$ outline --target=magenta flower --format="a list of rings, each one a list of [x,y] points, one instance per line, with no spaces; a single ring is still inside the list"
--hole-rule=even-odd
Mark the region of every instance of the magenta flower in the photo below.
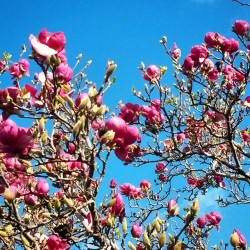
[[[173,51],[172,49],[171,54],[174,59],[178,59],[181,55],[181,51],[176,44],[177,43],[174,43],[173,47]]]
[[[67,65],[63,63],[61,63],[56,69],[55,73],[63,83],[65,83],[69,82],[72,78],[73,74],[73,70]]]
[[[121,185],[118,187],[120,192],[124,195],[130,198],[134,199],[138,199],[142,198],[142,190],[139,188],[137,188],[129,183],[123,183],[125,184]]]
[[[68,245],[66,240],[64,239],[59,238],[57,235],[51,235],[47,240],[46,244],[48,248],[48,250],[66,250],[70,249],[70,246]]]
[[[166,164],[164,162],[160,162],[156,164],[155,171],[156,174],[159,174],[167,172]]]
[[[45,179],[42,179],[38,180],[35,188],[35,192],[39,197],[44,198],[47,194],[49,190],[49,185]]]
[[[174,199],[170,199],[168,202],[167,207],[167,209],[169,216],[174,216],[178,214],[179,210],[178,204],[177,203]]]
[[[115,180],[112,178],[109,184],[110,189],[111,188],[115,188],[117,184]]]
[[[216,226],[217,230],[219,229],[218,223],[221,221],[221,215],[219,213],[215,212],[211,212],[210,214],[206,214],[205,217],[206,221],[209,223],[211,224],[209,225]]]
[[[27,129],[20,127],[16,126],[16,124],[11,120],[6,120],[4,121],[0,121],[0,152],[3,153],[18,154],[22,153],[23,154],[27,154],[29,149],[33,148],[34,147],[34,143],[32,139],[32,134],[30,130],[31,129]]]
[[[119,106],[120,110],[118,117],[122,118],[123,120],[129,124],[131,124],[137,121],[139,116],[139,112],[140,106],[137,104],[127,103],[126,105],[122,104]]]
[[[231,245],[235,248],[240,248],[245,249],[246,247],[246,240],[243,234],[238,231],[239,230],[234,229],[232,234],[230,240]]]
[[[44,29],[43,29],[38,36],[38,38],[37,39],[34,35],[30,35],[29,39],[33,50],[40,55],[43,56],[48,57],[46,56],[58,54],[60,52],[64,49],[66,43],[66,39],[63,32],[51,33],[46,31],[48,30]]]
[[[194,60],[189,56],[187,56],[184,61],[183,65],[182,66],[186,71],[190,71],[193,70],[194,64]]]
[[[143,71],[143,75],[142,75],[144,79],[151,82],[151,81],[155,80],[159,80],[160,78],[161,73],[159,68],[155,65],[150,65],[146,68],[148,69],[144,72]]]
[[[141,236],[142,232],[142,226],[141,226],[136,222],[134,222],[131,228],[131,233],[134,238],[139,238]]]
[[[29,194],[24,196],[24,200],[25,204],[32,206],[35,206],[37,203],[36,197],[33,195]]]
[[[208,49],[205,47],[200,45],[196,45],[192,47],[190,52],[190,56],[193,60],[195,64],[194,66],[199,66],[201,62],[202,63],[208,56]]]
[[[111,208],[111,213],[118,217],[119,217],[119,221],[122,222],[122,221],[125,216],[125,205],[122,198],[121,194],[116,194],[115,197],[115,202]]]
[[[247,22],[243,20],[236,20],[233,26],[233,29],[235,33],[241,36],[243,36],[247,33],[249,29],[249,25],[248,22]]]
[[[145,180],[144,180],[140,182],[140,186],[141,190],[147,192],[151,187],[151,183],[149,181]]]
[[[204,218],[199,217],[196,222],[198,227],[201,228],[205,228],[206,224],[206,219]]]

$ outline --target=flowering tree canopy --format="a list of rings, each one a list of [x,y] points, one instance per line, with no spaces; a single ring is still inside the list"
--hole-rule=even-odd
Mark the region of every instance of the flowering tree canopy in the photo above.
[[[23,47],[22,58],[17,62],[12,62],[10,54],[5,53],[0,61],[0,73],[11,77],[12,85],[0,90],[0,107],[2,111],[0,122],[0,193],[1,197],[0,214],[0,244],[3,249],[15,249],[20,246],[26,249],[62,250],[69,249],[130,249],[134,250],[161,249],[175,250],[188,249],[207,249],[209,233],[218,231],[222,217],[216,210],[201,216],[198,193],[206,194],[211,189],[221,189],[226,195],[217,199],[221,206],[250,203],[249,185],[250,131],[249,124],[250,98],[247,94],[250,70],[249,23],[238,19],[233,25],[234,38],[227,38],[218,33],[208,32],[204,38],[204,43],[192,47],[189,54],[181,59],[181,51],[176,44],[169,47],[165,35],[160,42],[175,68],[174,75],[175,83],[171,85],[164,83],[165,74],[168,74],[166,66],[148,65],[141,64],[140,69],[145,90],[132,89],[136,103],[120,103],[118,113],[109,114],[109,109],[101,100],[115,80],[113,74],[117,66],[113,61],[108,61],[102,84],[95,84],[86,79],[86,69],[90,66],[91,60],[76,74],[76,66],[81,62],[81,54],[77,58],[76,64],[73,68],[68,65],[65,48],[66,38],[62,32],[51,33],[44,29],[37,35],[30,35],[29,39],[31,52],[28,58],[24,59],[27,48]],[[154,173],[151,180],[140,179],[137,187],[128,182],[117,185],[114,175],[107,188],[101,184],[109,169],[109,158],[112,153],[125,165],[130,164],[142,168],[147,164],[153,169]],[[232,236],[227,240],[234,249],[246,249],[246,240],[243,234],[232,227]],[[20,119],[30,121],[30,127],[26,128],[19,126]],[[228,244],[219,243],[213,249],[226,249]],[[39,69],[35,72],[30,68],[37,65]],[[20,118],[14,123],[15,116]],[[27,77],[34,74],[32,80]]]

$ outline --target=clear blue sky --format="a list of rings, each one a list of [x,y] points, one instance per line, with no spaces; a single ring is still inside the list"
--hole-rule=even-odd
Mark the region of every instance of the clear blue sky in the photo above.
[[[231,26],[237,18],[249,21],[250,8],[243,7],[229,0],[161,0],[125,0],[104,0],[74,0],[68,1],[64,0],[36,1],[29,0],[23,1],[18,1],[1,0],[1,9],[0,20],[1,26],[0,53],[6,51],[13,54],[13,60],[18,60],[23,42],[29,47],[28,38],[30,34],[37,35],[44,26],[51,32],[62,31],[66,34],[67,41],[66,50],[70,65],[74,66],[74,59],[79,53],[83,53],[83,61],[93,60],[93,64],[88,71],[88,79],[92,80],[98,84],[102,82],[107,59],[115,60],[118,65],[116,72],[117,81],[104,100],[110,107],[111,111],[115,111],[116,104],[120,101],[135,100],[130,93],[133,84],[138,88],[144,83],[137,68],[142,60],[146,64],[166,65],[171,68],[171,63],[167,58],[159,42],[162,35],[166,35],[171,46],[175,41],[182,50],[183,58],[188,54],[191,46],[201,43],[206,32],[211,31],[218,32],[227,37],[231,37]],[[234,210],[230,209],[218,210],[222,213],[223,219],[221,226],[220,237],[228,240],[232,230],[236,227],[245,235],[250,243],[249,228],[250,216],[247,207],[239,207]],[[121,184],[129,177],[135,186],[141,180],[153,174],[153,166],[147,171],[140,169],[132,170],[136,173],[131,177],[132,167],[123,167],[120,161],[112,160],[109,170],[109,177],[104,180],[108,182],[112,173]],[[202,207],[203,211],[208,212],[215,207]],[[206,200],[206,205],[212,200],[213,192]],[[170,75],[167,79],[171,84],[173,80]],[[137,176],[141,176],[138,181]]]

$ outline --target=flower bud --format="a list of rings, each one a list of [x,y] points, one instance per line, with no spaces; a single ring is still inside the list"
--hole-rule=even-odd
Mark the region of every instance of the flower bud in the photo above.
[[[98,92],[95,87],[93,87],[93,86],[89,88],[88,95],[90,97],[95,97],[98,93]]]
[[[159,239],[158,243],[159,241],[159,246],[162,247],[166,244],[166,232],[164,232],[160,235]]]
[[[128,247],[132,250],[136,250],[136,248],[129,240],[128,245]]]
[[[45,125],[43,116],[39,121],[38,126],[38,130],[40,133],[41,135],[43,133]]]
[[[142,227],[136,222],[132,225],[131,232],[132,236],[135,238],[139,238],[141,236],[142,232]]]
[[[190,208],[190,211],[193,216],[197,216],[200,209],[199,204],[199,202],[197,198],[196,198],[194,202],[192,204]]]
[[[124,234],[127,234],[127,221],[125,217],[122,222],[122,230]]]
[[[147,231],[144,231],[143,236],[142,235],[144,245],[148,248],[151,248],[151,242],[148,236]]]
[[[170,217],[175,216],[179,213],[179,209],[178,205],[174,199],[170,199],[167,206],[167,210]]]
[[[183,249],[182,246],[182,241],[178,241],[174,247],[174,250],[182,250]]]
[[[106,207],[109,208],[107,207],[112,207],[116,201],[116,198],[111,199],[107,204]]]
[[[152,221],[152,226],[155,230],[156,229],[157,232],[160,232],[161,227],[159,221],[156,219],[158,218],[154,219],[153,223]]]
[[[8,188],[6,188],[3,195],[4,199],[8,201],[9,202],[13,201],[16,197],[17,191],[17,190],[15,186],[11,186]]]
[[[246,247],[246,241],[245,237],[237,230],[235,228],[232,234],[231,233],[230,241],[231,245],[235,248],[241,248],[245,249]]]
[[[22,233],[21,235],[21,240],[24,245],[28,247],[32,246],[31,245],[31,243]]]

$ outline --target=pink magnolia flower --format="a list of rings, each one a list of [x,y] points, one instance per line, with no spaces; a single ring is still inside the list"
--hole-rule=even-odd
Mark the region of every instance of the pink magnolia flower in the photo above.
[[[35,206],[37,204],[37,200],[35,196],[31,194],[28,194],[24,196],[24,200],[25,204],[32,206]]]
[[[8,120],[10,119],[4,121],[0,119],[0,152],[3,153],[18,154],[22,153],[23,154],[27,154],[29,149],[33,148],[34,147],[34,143],[32,138],[32,134],[30,130],[25,128],[19,127],[11,120]]]
[[[141,190],[147,192],[151,187],[151,183],[149,181],[145,180],[144,180],[140,182],[140,186]]]
[[[111,130],[116,133],[115,134],[113,139],[112,142],[113,146],[115,144],[119,147],[124,147],[128,145],[130,145],[137,141],[139,142],[141,138],[138,130],[136,126],[127,126],[126,122],[121,118],[119,117],[111,117],[105,124],[105,125],[108,130]]]
[[[196,45],[192,47],[190,52],[190,56],[194,62],[194,65],[195,67],[200,65],[208,56],[208,49],[205,47],[200,45]]]
[[[230,240],[231,245],[235,248],[241,248],[245,249],[246,247],[246,240],[243,234],[238,231],[239,230],[234,229],[232,234]]]
[[[82,102],[82,105],[85,105],[85,103],[87,107],[89,102],[90,104],[90,100],[89,97],[87,93],[82,93],[78,95],[75,101],[75,107],[76,109],[79,108],[79,107]]]
[[[0,60],[0,72],[2,72],[4,70],[5,66],[5,62],[2,60]]]
[[[111,188],[115,188],[117,185],[116,181],[112,178],[109,184],[110,189]]]
[[[249,25],[248,22],[247,22],[243,20],[236,20],[233,26],[233,29],[235,33],[241,36],[243,36],[247,33],[249,29]]]
[[[42,179],[38,180],[35,188],[35,192],[39,197],[44,198],[47,194],[49,190],[49,185],[45,179]]]
[[[221,49],[223,53],[228,52],[230,54],[234,53],[235,52],[239,49],[239,42],[232,38],[231,39],[227,39],[225,38],[221,47]]]
[[[160,69],[155,65],[149,65],[146,70],[147,71],[144,71],[142,75],[144,79],[151,82],[151,81],[155,80],[159,80],[161,75]]]
[[[174,216],[178,214],[179,210],[178,204],[177,203],[174,199],[170,199],[168,202],[167,207],[167,209],[169,216]]]
[[[115,202],[111,208],[111,213],[118,217],[119,217],[119,221],[122,222],[122,221],[125,216],[125,205],[122,198],[121,194],[116,194],[114,198],[115,198]]]
[[[196,222],[198,227],[201,228],[205,228],[206,224],[206,219],[204,218],[199,217]]]
[[[159,174],[167,172],[166,164],[164,162],[160,162],[156,164],[155,171],[156,174]]]
[[[181,51],[176,44],[175,42],[173,46],[173,51],[171,51],[171,54],[174,59],[179,59],[181,55]]]
[[[54,55],[59,53],[60,52],[64,49],[66,43],[66,39],[63,32],[50,33],[45,29],[43,29],[39,34],[37,39],[35,36],[31,34],[29,38],[32,48],[35,52],[42,56],[46,57],[50,55]]]
[[[131,124],[137,121],[139,116],[139,112],[140,106],[137,104],[127,103],[124,105],[125,104],[120,104],[119,106],[120,110],[120,114],[119,112],[118,117],[122,118],[123,120],[129,124]]]
[[[56,69],[55,73],[63,83],[67,83],[71,80],[73,75],[73,71],[67,64],[61,63]]]
[[[138,199],[142,198],[142,190],[139,188],[137,188],[129,183],[123,183],[125,184],[121,185],[118,187],[120,192],[124,195],[130,198],[134,199]]]
[[[66,250],[70,249],[69,243],[68,245],[67,242],[65,239],[62,239],[56,235],[51,235],[47,240],[46,244],[48,248],[48,250]]]
[[[21,59],[19,63],[15,63],[9,68],[9,72],[13,77],[20,78],[24,76],[24,75],[29,76],[29,62],[25,59]]]
[[[141,226],[136,222],[134,222],[131,228],[131,233],[134,238],[139,238],[142,234],[142,226]]]
[[[219,77],[219,73],[217,69],[213,69],[209,71],[207,75],[207,80],[214,82],[216,82],[217,81]]]
[[[194,66],[194,60],[189,56],[187,56],[184,61],[183,65],[181,66],[185,69],[184,70],[188,71],[192,71]]]
[[[249,142],[250,140],[250,133],[247,131],[243,130],[242,132],[241,130],[241,136],[243,140],[243,142]]]
[[[225,183],[223,181],[223,177],[221,176],[216,175],[215,177],[214,175],[214,180],[216,183],[218,187],[224,188],[225,187]]]
[[[219,47],[223,44],[224,38],[224,37],[217,33],[211,32],[207,32],[209,33],[206,33],[204,40],[208,47],[209,48],[221,48]]]
[[[185,133],[179,133],[176,138],[178,142],[183,142],[184,141],[186,137]]]
[[[122,192],[120,193],[126,196],[129,196],[132,188],[136,188],[134,186],[129,183],[123,183],[125,184],[121,185],[118,187],[120,192]]]
[[[68,147],[68,153],[70,154],[74,154],[75,150],[75,148],[76,148],[74,143],[69,143],[67,149]]]
[[[8,171],[15,172],[22,172],[26,169],[25,168],[19,160],[19,158],[14,156],[15,155],[9,154],[5,154],[2,159],[2,162],[5,166]]]
[[[219,229],[218,223],[221,221],[221,215],[219,213],[215,212],[211,212],[210,214],[205,214],[205,218],[208,223],[210,223],[210,225],[215,226],[216,226],[217,230]]]
[[[161,173],[158,177],[158,179],[162,182],[167,182],[168,180],[167,176],[165,176],[165,175]]]

